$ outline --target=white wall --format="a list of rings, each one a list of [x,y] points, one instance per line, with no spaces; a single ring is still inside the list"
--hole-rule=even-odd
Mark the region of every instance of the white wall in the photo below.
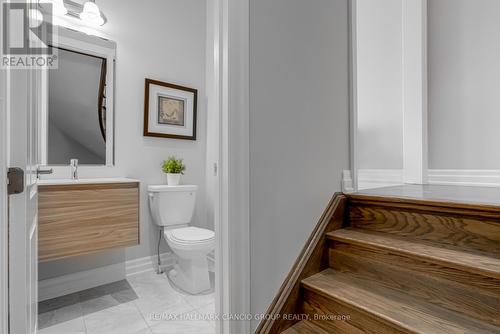
[[[205,23],[205,2],[197,0],[149,0],[147,3],[129,0],[102,0],[99,5],[108,18],[108,23],[102,27],[101,34],[117,42],[115,113],[115,127],[116,167],[105,171],[94,169],[82,170],[81,177],[104,176],[126,176],[141,180],[140,245],[122,250],[112,251],[97,255],[92,255],[40,265],[40,279],[47,278],[100,266],[121,262],[154,254],[158,235],[149,213],[146,188],[148,184],[164,183],[160,167],[162,160],[172,154],[183,158],[188,168],[183,178],[184,183],[200,185],[194,221],[195,225],[204,227],[206,222],[205,190],[206,142],[205,57],[206,30]],[[198,113],[197,141],[150,138],[142,137],[144,92],[144,78],[150,78],[180,84],[198,89],[199,98]],[[167,248],[163,244],[163,252]]]
[[[357,0],[356,21],[356,46],[357,54],[355,58],[357,73],[355,80],[357,88],[357,160],[359,169],[403,169],[403,87],[402,44],[403,40],[402,31],[402,7],[401,0]]]
[[[250,2],[250,219],[251,241],[251,312],[256,313],[265,312],[334,192],[340,190],[341,171],[348,168],[348,15],[347,0],[316,0],[312,1],[292,0],[255,0]]]
[[[500,115],[500,0],[429,0],[428,7],[429,73],[429,167],[433,169],[477,169],[500,170],[500,133],[499,129]]]

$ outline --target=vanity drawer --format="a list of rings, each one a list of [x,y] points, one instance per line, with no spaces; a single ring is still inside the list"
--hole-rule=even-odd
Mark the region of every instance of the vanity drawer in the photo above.
[[[44,185],[39,185],[39,261],[46,261],[81,255],[114,248],[133,246],[139,244],[139,183],[133,182],[129,183]]]

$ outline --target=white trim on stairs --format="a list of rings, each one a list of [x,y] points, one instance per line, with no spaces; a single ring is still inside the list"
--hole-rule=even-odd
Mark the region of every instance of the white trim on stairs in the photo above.
[[[358,190],[391,186],[404,184],[404,173],[403,169],[358,169]]]
[[[471,170],[449,169],[428,169],[428,183],[431,184],[450,185],[473,186],[500,187],[500,170]]]
[[[500,187],[500,170],[473,170],[451,169],[429,169],[427,174],[428,184],[445,185],[475,186],[490,187]],[[404,184],[403,170],[397,169],[363,169],[358,171],[359,189],[365,189],[390,186]],[[352,191],[352,175],[348,169],[343,172],[343,191],[348,192]]]
[[[351,170],[343,170],[342,177],[342,190],[345,194],[346,193],[354,192],[354,181],[352,177],[352,173]]]

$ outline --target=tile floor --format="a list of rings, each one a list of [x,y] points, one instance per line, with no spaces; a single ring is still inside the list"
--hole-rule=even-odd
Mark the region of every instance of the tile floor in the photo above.
[[[214,292],[195,296],[187,294],[173,287],[165,275],[158,275],[152,271],[131,276],[125,280],[41,302],[39,306],[39,334],[174,334],[215,334],[215,323],[212,319],[215,312]]]

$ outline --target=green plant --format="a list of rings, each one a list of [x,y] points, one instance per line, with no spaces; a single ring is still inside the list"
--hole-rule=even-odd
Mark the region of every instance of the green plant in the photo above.
[[[184,170],[185,170],[185,166],[182,159],[178,159],[174,156],[170,156],[168,159],[163,161],[162,168],[163,172],[166,173],[183,174]]]

